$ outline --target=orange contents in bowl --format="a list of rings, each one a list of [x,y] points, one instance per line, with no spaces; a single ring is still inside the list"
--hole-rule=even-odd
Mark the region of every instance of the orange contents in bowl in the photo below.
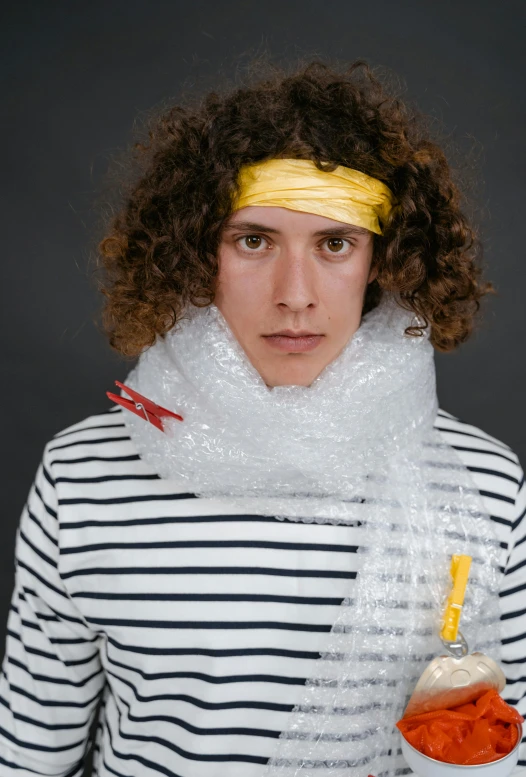
[[[502,699],[496,690],[490,690],[473,702],[455,707],[448,710],[440,710],[407,717],[400,720],[396,725],[408,742],[417,750],[425,755],[437,760],[460,765],[472,765],[488,763],[500,759],[512,751],[517,743],[518,735],[517,723],[521,723],[525,720],[517,711]]]

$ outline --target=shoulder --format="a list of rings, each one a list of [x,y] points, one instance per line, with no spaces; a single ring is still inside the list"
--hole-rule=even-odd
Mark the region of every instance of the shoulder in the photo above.
[[[44,461],[55,489],[61,527],[85,518],[100,518],[111,506],[133,502],[145,502],[157,488],[169,490],[170,484],[155,485],[154,481],[159,481],[158,475],[149,468],[140,456],[130,436],[124,415],[127,411],[112,405],[106,411],[91,415],[58,431],[48,442],[45,447]]]
[[[518,455],[505,442],[489,434],[481,428],[467,422],[439,407],[435,422],[435,426],[449,442],[455,441],[455,447],[464,448],[470,446],[477,452],[485,451],[490,454],[505,456],[515,464],[519,465]]]
[[[50,464],[60,468],[61,465],[76,464],[79,470],[85,465],[99,462],[102,466],[120,456],[137,456],[126,426],[121,408],[116,406],[112,406],[103,412],[91,415],[60,430],[45,444],[45,455]]]
[[[456,450],[459,457],[470,471],[492,517],[498,523],[512,530],[516,525],[519,493],[524,490],[524,473],[517,453],[505,442],[489,434],[484,430],[457,417],[439,407],[435,423],[435,427],[447,443]]]
[[[60,430],[53,435],[48,444],[52,445],[56,442],[68,439],[72,441],[79,439],[87,433],[102,431],[102,434],[111,429],[119,429],[124,430],[125,426],[120,407],[113,405],[106,410],[100,413],[91,415]]]
[[[108,440],[119,438],[127,434],[126,426],[123,419],[120,407],[112,406],[105,411],[88,416],[56,432],[47,444],[50,450],[63,448],[67,446],[89,441],[94,442],[99,439]]]
[[[451,445],[468,464],[482,468],[493,469],[514,479],[518,486],[522,470],[518,455],[507,443],[491,435],[479,427],[469,423],[439,407],[434,427],[440,432],[442,437]]]

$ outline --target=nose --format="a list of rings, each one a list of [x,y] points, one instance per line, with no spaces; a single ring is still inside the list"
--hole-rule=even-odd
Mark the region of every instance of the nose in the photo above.
[[[284,249],[275,264],[273,278],[273,294],[274,304],[287,307],[292,311],[297,312],[311,306],[317,305],[318,301],[316,269],[315,264],[304,248],[297,246]]]

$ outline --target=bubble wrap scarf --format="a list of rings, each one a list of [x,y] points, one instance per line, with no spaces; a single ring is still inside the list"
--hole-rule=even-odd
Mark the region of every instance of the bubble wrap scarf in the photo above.
[[[449,583],[449,564],[452,553],[471,554],[473,560],[461,627],[470,647],[499,659],[498,544],[490,518],[468,470],[434,425],[438,407],[433,349],[428,334],[414,338],[403,331],[419,319],[401,307],[394,295],[385,294],[379,306],[362,317],[361,325],[335,360],[327,366],[309,387],[294,385],[269,389],[246,355],[218,308],[188,306],[182,319],[140,357],[124,382],[155,402],[182,415],[185,421],[167,420],[164,433],[131,412],[124,414],[128,430],[141,456],[159,476],[201,497],[213,497],[228,510],[238,507],[247,513],[271,515],[280,520],[341,523],[359,526],[358,573],[339,609],[322,653],[312,663],[312,669],[263,774],[287,777],[348,777],[389,777],[404,766],[396,725],[413,687],[428,661],[443,651],[439,636],[441,612]]]

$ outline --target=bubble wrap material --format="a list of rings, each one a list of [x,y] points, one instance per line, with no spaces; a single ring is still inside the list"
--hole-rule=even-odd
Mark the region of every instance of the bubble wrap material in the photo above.
[[[246,355],[217,307],[188,308],[184,319],[143,354],[124,382],[157,403],[183,415],[184,421],[168,420],[165,434],[132,413],[125,414],[128,429],[143,459],[160,475],[185,490],[224,502],[226,511],[237,505],[247,512],[271,515],[282,520],[359,525],[358,573],[340,607],[323,652],[312,664],[312,671],[264,772],[265,776],[337,777],[389,777],[405,765],[399,750],[400,736],[395,727],[414,685],[428,662],[443,651],[438,637],[441,615],[449,584],[450,556],[455,553],[473,556],[461,627],[470,647],[499,658],[498,556],[499,545],[490,519],[469,471],[433,425],[438,408],[433,349],[427,334],[419,338],[404,335],[404,329],[418,320],[397,304],[395,295],[385,295],[380,305],[363,317],[360,327],[337,358],[308,386],[280,386],[269,389]]]

